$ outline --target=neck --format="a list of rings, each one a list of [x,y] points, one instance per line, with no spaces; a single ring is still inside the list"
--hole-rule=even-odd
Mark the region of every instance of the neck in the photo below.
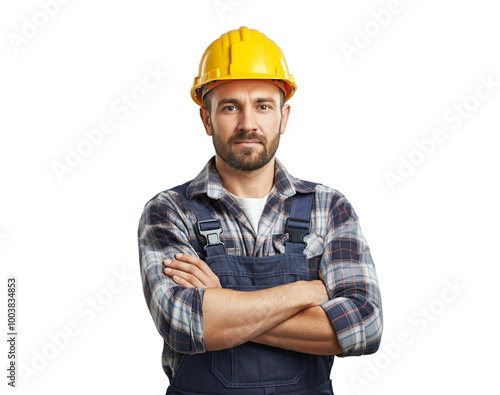
[[[275,169],[275,159],[273,158],[270,162],[260,169],[252,171],[247,171],[235,169],[227,165],[221,158],[216,155],[216,159],[215,164],[223,186],[230,193],[239,197],[248,198],[262,198],[269,194],[273,186]]]

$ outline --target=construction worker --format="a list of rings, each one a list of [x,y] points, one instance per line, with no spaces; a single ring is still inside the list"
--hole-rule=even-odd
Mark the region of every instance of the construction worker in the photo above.
[[[207,135],[212,137],[215,155],[192,181],[158,194],[146,204],[139,226],[140,263],[145,297],[154,321],[164,341],[162,364],[170,383],[166,394],[263,394],[333,394],[330,374],[334,356],[354,356],[373,353],[379,348],[382,330],[382,308],[377,278],[369,248],[362,234],[355,212],[342,194],[328,187],[294,178],[275,157],[281,136],[285,131],[290,112],[288,101],[297,89],[281,49],[261,32],[242,27],[222,35],[205,50],[191,92],[192,99],[200,106],[201,119]]]

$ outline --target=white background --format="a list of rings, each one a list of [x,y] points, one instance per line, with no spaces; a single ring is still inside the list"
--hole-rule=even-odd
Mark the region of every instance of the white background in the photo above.
[[[18,353],[17,394],[163,394],[168,384],[160,363],[162,342],[148,313],[142,293],[135,231],[144,203],[157,193],[194,177],[214,152],[188,93],[204,49],[221,34],[244,25],[262,31],[282,48],[299,89],[291,101],[292,115],[277,156],[295,176],[329,185],[344,193],[356,209],[374,257],[383,294],[385,329],[381,351],[370,357],[336,359],[332,375],[335,394],[485,394],[498,388],[494,359],[498,352],[498,235],[500,99],[500,31],[498,2],[491,0],[311,1],[190,0],[84,1],[31,1],[1,2],[0,21],[3,37],[0,43],[1,142],[0,147],[1,191],[0,195],[1,327],[6,338],[7,276],[18,277]],[[107,118],[115,128],[91,145],[84,134]],[[53,166],[66,165],[69,150],[79,147],[86,155],[58,176]],[[165,73],[153,89],[146,90],[140,86],[151,68]],[[137,100],[129,113],[117,111],[116,102],[133,91]],[[6,386],[7,347],[1,352],[3,394]],[[439,143],[428,141],[438,127],[442,130]],[[391,186],[386,177],[388,172],[400,178]],[[426,141],[425,154],[415,142]]]

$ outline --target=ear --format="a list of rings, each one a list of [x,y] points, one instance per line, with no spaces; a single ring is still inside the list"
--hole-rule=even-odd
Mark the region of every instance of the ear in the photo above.
[[[285,104],[283,107],[283,109],[281,111],[281,117],[282,115],[281,121],[281,125],[280,134],[283,134],[285,131],[287,123],[289,118],[290,112],[290,106],[289,104]]]
[[[211,122],[210,115],[209,111],[204,107],[200,107],[200,116],[204,126],[207,135],[211,136],[212,134]]]

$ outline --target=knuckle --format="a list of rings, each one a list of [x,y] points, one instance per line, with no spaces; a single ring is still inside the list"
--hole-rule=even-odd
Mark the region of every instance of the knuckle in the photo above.
[[[201,268],[203,263],[203,262],[197,259],[194,259],[193,261],[193,265],[198,268]]]

